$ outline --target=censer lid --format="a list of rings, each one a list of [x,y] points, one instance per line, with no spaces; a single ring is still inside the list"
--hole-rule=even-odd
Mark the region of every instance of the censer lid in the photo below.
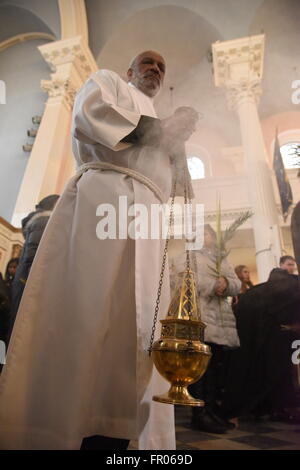
[[[183,272],[179,273],[178,278],[178,282],[173,296],[170,304],[166,319],[171,319],[184,320],[195,321],[199,322],[201,318],[201,315],[197,299],[195,284],[194,274],[189,268]]]

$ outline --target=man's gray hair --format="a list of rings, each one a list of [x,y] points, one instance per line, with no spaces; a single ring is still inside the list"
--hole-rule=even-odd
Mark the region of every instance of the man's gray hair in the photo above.
[[[135,66],[136,61],[138,58],[140,56],[146,53],[154,53],[152,52],[156,53],[156,54],[161,56],[164,61],[164,59],[161,55],[161,54],[155,51],[151,50],[147,50],[145,51],[144,51],[138,54],[132,58],[129,64],[129,69],[133,69]]]

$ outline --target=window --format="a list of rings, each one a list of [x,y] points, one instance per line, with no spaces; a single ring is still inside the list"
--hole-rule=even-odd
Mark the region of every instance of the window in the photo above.
[[[204,165],[202,161],[199,157],[195,156],[188,156],[187,159],[188,168],[190,173],[191,177],[192,180],[201,179],[205,178],[205,169]]]
[[[285,169],[290,169],[299,168],[300,166],[300,157],[299,152],[300,142],[293,142],[282,145],[280,148],[280,150],[282,157]],[[298,149],[298,154],[297,151],[297,147]]]

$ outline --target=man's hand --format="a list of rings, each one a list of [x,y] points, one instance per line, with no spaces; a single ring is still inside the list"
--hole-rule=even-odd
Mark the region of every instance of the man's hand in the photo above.
[[[191,107],[180,107],[175,110],[173,115],[166,119],[161,121],[162,130],[165,138],[168,141],[184,142],[189,139],[191,135],[195,132],[196,128],[196,124],[199,118],[199,114]]]
[[[215,285],[215,294],[218,296],[222,296],[227,288],[228,286],[228,282],[226,278],[222,276],[218,278]]]

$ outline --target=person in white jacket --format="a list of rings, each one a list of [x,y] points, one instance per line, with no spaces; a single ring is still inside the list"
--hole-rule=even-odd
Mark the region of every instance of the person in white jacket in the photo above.
[[[168,202],[172,185],[172,153],[161,140],[164,126],[167,130],[167,141],[184,142],[194,130],[198,114],[189,107],[163,123],[157,118],[153,105],[153,98],[161,88],[165,73],[165,62],[161,55],[152,51],[146,51],[135,58],[129,67],[127,84],[113,71],[101,70],[92,75],[78,93],[74,105],[72,129],[74,155],[78,165],[78,172],[68,183],[50,219],[36,255],[20,306],[0,384],[0,448],[5,449],[79,449],[84,438],[83,448],[89,448],[86,437],[96,440],[96,448],[126,449],[129,440],[138,440],[139,449],[175,449],[174,407],[152,402],[152,395],[164,392],[168,384],[155,372],[148,352],[164,242],[160,239],[140,239],[137,226],[133,228],[133,236],[127,236],[128,222],[120,216],[120,196],[130,206],[134,203],[150,209],[151,205]],[[116,213],[115,237],[103,237],[103,220],[114,209]],[[165,281],[161,299],[161,314],[165,315],[169,301],[169,289]]]
[[[222,262],[220,275],[217,279],[213,271],[216,267],[215,245],[216,241],[216,234],[208,223],[204,228],[204,242],[202,250],[190,251],[191,268],[194,272],[199,304],[201,319],[206,325],[204,332],[204,340],[212,349],[212,358],[204,377],[189,387],[191,394],[197,398],[203,399],[206,405],[203,409],[196,407],[192,407],[192,427],[199,430],[216,433],[223,433],[232,426],[218,416],[217,407],[217,398],[218,383],[222,382],[222,376],[225,372],[227,351],[239,347],[240,343],[236,327],[236,321],[231,305],[227,297],[237,295],[241,286],[241,282],[236,275],[233,267],[226,258]],[[171,263],[171,288],[175,288],[177,276],[185,269],[185,254],[181,254]]]

